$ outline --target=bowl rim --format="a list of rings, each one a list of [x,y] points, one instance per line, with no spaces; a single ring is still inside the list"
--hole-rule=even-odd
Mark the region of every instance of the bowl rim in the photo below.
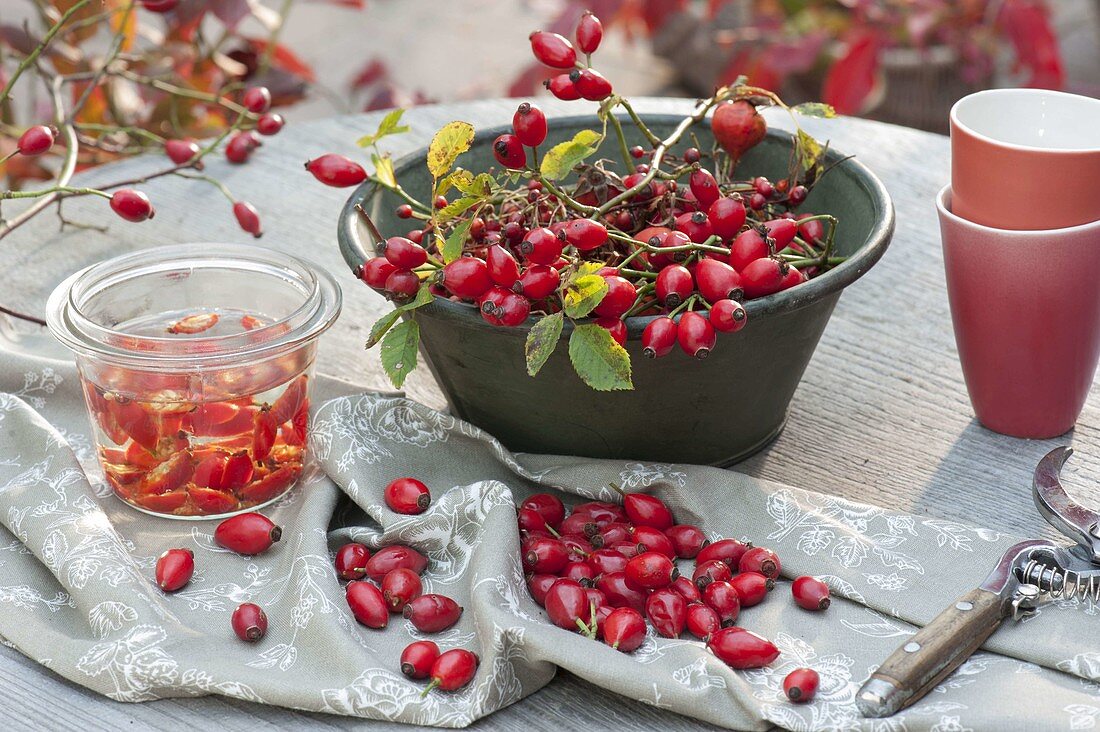
[[[839,292],[866,273],[882,257],[895,230],[895,211],[891,197],[880,179],[863,163],[830,147],[826,152],[826,161],[835,164],[834,174],[842,170],[856,178],[865,189],[880,216],[858,249],[842,263],[796,287],[742,303],[750,318],[798,310]],[[384,191],[369,180],[356,187],[341,210],[337,233],[342,256],[352,272],[358,277],[359,267],[367,258],[369,252],[359,237],[357,208]],[[531,318],[517,327],[504,329],[487,324],[474,306],[436,296],[434,302],[426,307],[502,331],[514,331],[525,334],[535,321]],[[638,315],[625,319],[629,339],[636,339],[650,322],[663,315]],[[393,165],[395,173],[425,159],[428,146],[424,145],[398,158]],[[512,131],[511,125],[501,125],[476,132],[471,147],[489,142],[498,136]],[[551,127],[591,123],[591,115],[566,115],[547,117]],[[645,122],[676,124],[682,121],[683,116],[667,113],[639,114]],[[768,128],[767,138],[790,140],[795,136],[787,130]],[[563,335],[571,331],[572,323],[566,322]],[[630,118],[625,115],[615,115],[624,121]]]

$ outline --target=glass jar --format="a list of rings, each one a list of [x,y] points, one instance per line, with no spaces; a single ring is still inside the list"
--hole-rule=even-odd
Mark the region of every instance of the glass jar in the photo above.
[[[177,518],[218,518],[270,504],[291,489],[301,473],[306,449],[310,399],[317,339],[339,315],[342,294],[330,274],[291,256],[259,247],[223,244],[188,244],[139,251],[101,262],[74,274],[56,288],[48,304],[48,324],[54,335],[75,353],[101,466],[117,497],[141,511]]]

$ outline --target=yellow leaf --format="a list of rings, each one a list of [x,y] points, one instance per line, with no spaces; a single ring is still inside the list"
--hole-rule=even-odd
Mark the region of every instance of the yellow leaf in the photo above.
[[[458,156],[467,151],[471,146],[474,135],[474,128],[470,123],[459,121],[453,121],[443,126],[436,134],[430,144],[427,155],[427,166],[434,179],[438,179],[444,175],[450,170]]]

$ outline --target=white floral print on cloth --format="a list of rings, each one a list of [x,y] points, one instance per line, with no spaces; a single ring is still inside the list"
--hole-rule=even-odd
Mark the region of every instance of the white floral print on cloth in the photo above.
[[[239,557],[213,544],[211,525],[140,516],[104,492],[89,443],[87,421],[73,367],[24,355],[0,352],[0,445],[0,634],[8,644],[75,682],[120,701],[214,694],[301,709],[458,728],[522,698],[548,683],[558,665],[640,702],[739,729],[977,730],[999,728],[1004,720],[1039,719],[1037,727],[1089,729],[1100,723],[1100,649],[1093,605],[1051,604],[1038,617],[994,637],[994,653],[981,653],[919,704],[890,720],[863,720],[854,712],[854,690],[902,638],[979,580],[1011,538],[952,522],[900,514],[707,468],[511,454],[481,430],[407,400],[379,395],[351,395],[340,385],[320,380],[311,443],[315,457],[300,488],[267,512],[284,527],[283,540],[261,557]],[[652,635],[630,656],[551,626],[525,589],[513,505],[533,490],[560,489],[569,500],[616,500],[610,484],[661,495],[684,520],[700,521],[709,535],[746,537],[780,550],[788,576],[809,572],[824,577],[839,598],[825,614],[806,613],[790,603],[783,583],[766,603],[742,612],[741,624],[776,640],[783,654],[770,668],[734,673],[691,638],[667,639]],[[432,638],[446,647],[460,644],[477,650],[483,662],[473,683],[457,693],[419,695],[424,685],[403,678],[395,661],[405,644],[421,635],[397,616],[383,632],[366,630],[351,618],[331,565],[333,549],[351,535],[375,547],[400,541],[413,545],[432,559],[426,587],[454,596],[466,608],[458,626]],[[379,500],[386,481],[412,473],[433,487],[433,506],[421,517],[395,516]],[[150,580],[155,557],[171,546],[191,546],[197,555],[197,574],[184,590],[166,597]],[[229,615],[240,602],[257,602],[271,617],[269,636],[257,645],[238,644],[229,631]],[[823,679],[817,702],[796,708],[782,700],[782,677],[799,664],[815,667]],[[355,524],[330,526],[334,515],[354,517]]]

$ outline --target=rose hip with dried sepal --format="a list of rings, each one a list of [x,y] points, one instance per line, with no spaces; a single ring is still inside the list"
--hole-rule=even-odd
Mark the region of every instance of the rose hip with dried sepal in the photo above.
[[[739,627],[733,626],[714,631],[707,642],[707,647],[715,656],[734,669],[747,669],[760,668],[769,664],[779,656],[779,649],[772,643],[763,637]]]
[[[700,261],[695,267],[694,278],[699,291],[708,302],[712,304],[724,299],[739,300],[743,295],[742,278],[735,268],[724,262],[707,258]]]
[[[671,510],[660,498],[644,493],[626,493],[617,486],[613,485],[611,487],[623,496],[623,509],[629,522],[638,527],[650,527],[662,531],[666,530],[675,523]]]
[[[774,240],[774,247],[777,252],[786,248],[792,243],[797,232],[798,226],[796,221],[786,218],[779,218],[764,222],[763,226],[767,230],[767,235]]]
[[[350,582],[346,587],[346,600],[356,620],[360,623],[372,629],[381,629],[387,627],[389,620],[389,611],[381,591],[376,585],[364,580]]]
[[[583,561],[572,561],[561,571],[561,577],[574,580],[586,586],[590,586],[597,576],[597,572],[593,569],[591,565]]]
[[[644,330],[642,335],[643,355],[649,358],[660,358],[670,353],[677,342],[677,323],[670,318],[666,317],[659,317],[650,322]]]
[[[544,81],[544,86],[555,98],[565,101],[571,101],[581,99],[580,95],[568,73],[562,73]]]
[[[163,553],[157,560],[155,573],[158,586],[165,592],[174,592],[185,586],[193,576],[194,570],[194,556],[192,550],[185,549],[171,549]]]
[[[236,608],[231,617],[231,625],[236,635],[243,641],[253,643],[262,639],[266,634],[268,626],[268,619],[262,608],[252,603],[243,603]]]
[[[801,607],[808,610],[818,611],[827,609],[831,603],[829,587],[821,580],[811,576],[800,576],[794,580],[791,587],[794,600]]]
[[[415,515],[423,513],[429,506],[431,502],[431,496],[428,487],[422,482],[414,478],[404,477],[396,479],[388,484],[384,491],[384,499],[388,507],[395,512],[407,515]]]
[[[711,173],[704,168],[697,168],[689,175],[689,186],[701,209],[707,211],[721,196],[717,181]]]
[[[619,552],[611,549],[604,548],[600,548],[588,554],[585,560],[593,569],[597,576],[601,576],[613,573],[623,573],[629,560]]]
[[[557,574],[562,571],[570,559],[568,551],[561,540],[552,538],[536,538],[523,543],[523,565],[526,571],[538,573]]]
[[[742,572],[728,580],[737,592],[742,607],[749,607],[757,605],[765,599],[767,595],[775,586],[775,581],[758,572]]]
[[[245,513],[224,520],[215,528],[214,539],[218,545],[242,555],[253,556],[264,552],[281,539],[282,529],[260,513]]]
[[[388,572],[382,581],[381,586],[383,597],[390,612],[400,613],[410,601],[421,595],[422,591],[422,584],[419,574],[408,568],[397,568]]]
[[[556,529],[560,527],[565,517],[565,506],[558,497],[548,493],[541,493],[529,496],[521,502],[521,508],[532,509],[541,515],[546,524]]]
[[[656,279],[654,292],[660,301],[667,307],[674,308],[686,300],[695,289],[694,276],[685,266],[671,264],[661,269]]]
[[[600,625],[604,642],[613,648],[625,653],[633,652],[644,643],[646,635],[646,623],[641,613],[631,607],[619,607],[611,610],[607,616]]]
[[[113,211],[125,220],[136,223],[151,219],[155,216],[155,209],[145,193],[132,189],[121,189],[112,194],[110,201],[110,206]]]
[[[370,551],[364,544],[352,542],[342,546],[337,550],[335,558],[335,570],[339,578],[345,580],[358,580],[366,576],[366,564],[370,557]]]
[[[669,587],[681,595],[688,603],[701,601],[701,593],[695,584],[687,576],[681,575],[670,583]]]
[[[645,615],[660,636],[671,638],[677,638],[685,627],[687,602],[680,594],[671,588],[665,587],[653,591],[645,601]]]
[[[739,302],[729,299],[722,299],[714,303],[709,314],[709,320],[712,326],[719,332],[736,332],[742,329],[747,323],[747,313],[744,308]]]
[[[397,269],[412,270],[424,264],[427,260],[428,255],[426,250],[421,246],[404,237],[396,236],[386,240],[382,247],[385,258],[393,264]]]
[[[526,152],[520,139],[516,135],[507,133],[499,136],[493,142],[492,149],[497,162],[506,168],[518,170],[523,169],[527,163]]]
[[[239,201],[234,203],[233,208],[233,213],[241,229],[255,238],[260,238],[263,233],[258,211],[248,202]]]
[[[672,544],[676,553],[677,558],[684,559],[694,559],[707,544],[709,540],[701,529],[695,526],[686,524],[677,524],[667,528],[663,531]]]
[[[670,539],[659,529],[649,526],[635,526],[632,535],[632,540],[639,548],[640,552],[650,551],[659,553],[671,559],[676,558],[676,551]]]
[[[781,569],[781,563],[779,558],[772,550],[761,547],[753,547],[744,553],[738,563],[739,572],[758,572],[766,577],[774,580],[779,576]]]
[[[226,158],[230,163],[237,164],[243,164],[247,162],[255,149],[261,146],[260,138],[250,131],[238,131],[232,135],[226,145],[224,150]]]
[[[445,288],[455,295],[465,299],[475,299],[480,297],[493,286],[486,263],[482,260],[474,257],[461,257],[444,266],[442,283]]]
[[[732,570],[728,565],[719,560],[709,560],[709,561],[697,564],[692,576],[692,582],[702,591],[710,584],[717,581],[728,581],[732,576]]]
[[[811,668],[799,667],[787,674],[783,681],[783,687],[784,693],[791,702],[798,703],[807,703],[813,700],[819,685],[819,674]]]
[[[369,286],[376,289],[384,289],[387,279],[397,268],[384,257],[374,257],[366,261],[360,270],[360,278]]]
[[[547,123],[545,115],[537,106],[528,102],[524,102],[519,105],[512,121],[514,134],[524,146],[537,147],[545,141],[547,134]]]
[[[612,94],[613,90],[611,82],[598,71],[592,68],[575,69],[569,73],[569,77],[581,97],[590,101],[602,101]]]
[[[426,640],[420,640],[409,644],[403,651],[400,658],[400,668],[403,675],[414,680],[426,679],[430,676],[432,667],[441,654],[438,645],[432,641]]]
[[[738,193],[732,196],[718,198],[709,207],[707,215],[712,224],[713,232],[724,240],[728,240],[737,236],[746,219],[746,209]]]
[[[705,359],[713,349],[716,343],[716,335],[714,329],[706,318],[693,311],[687,311],[682,314],[677,325],[677,340],[682,350],[690,356],[699,359]]]
[[[437,688],[444,691],[454,691],[463,687],[471,681],[476,674],[479,663],[479,657],[472,652],[464,649],[451,649],[441,654],[432,666],[430,683],[421,694],[422,697],[427,695],[431,690]]]
[[[746,298],[753,299],[770,295],[779,292],[782,288],[784,279],[789,272],[789,265],[785,262],[773,257],[765,257],[750,262],[741,272],[741,285]]]
[[[373,554],[366,563],[366,574],[374,581],[381,582],[388,573],[397,568],[407,568],[418,574],[423,574],[428,564],[428,559],[412,548],[402,545],[390,545],[379,549]]]
[[[257,121],[256,129],[261,135],[268,136],[272,136],[278,133],[285,125],[285,118],[281,115],[277,113],[265,113]]]
[[[744,99],[720,104],[716,107],[712,117],[711,128],[716,141],[735,160],[763,139],[767,131],[766,121],[753,104]]]
[[[433,633],[445,630],[458,622],[463,610],[452,598],[442,595],[433,593],[420,595],[407,603],[404,607],[402,613],[403,617],[411,622],[420,632]]]

